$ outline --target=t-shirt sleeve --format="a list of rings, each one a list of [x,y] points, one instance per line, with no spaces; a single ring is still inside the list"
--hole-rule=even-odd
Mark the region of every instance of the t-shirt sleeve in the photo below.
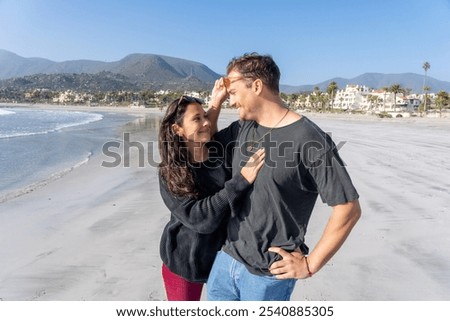
[[[331,206],[348,203],[359,198],[359,196],[346,169],[345,164],[338,153],[338,149],[332,140],[330,136],[325,134],[325,138],[317,148],[309,148],[309,154],[306,159],[305,166],[312,178],[319,194],[323,202]]]

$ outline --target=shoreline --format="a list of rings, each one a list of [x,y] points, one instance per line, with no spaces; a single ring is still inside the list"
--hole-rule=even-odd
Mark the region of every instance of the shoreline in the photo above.
[[[119,106],[115,107],[102,105],[97,106],[75,105],[65,105],[43,104],[33,104],[17,103],[13,104],[7,103],[0,103],[0,107],[21,108],[39,109],[54,110],[82,111],[85,112],[106,112],[119,113],[142,114],[161,113],[161,110],[156,108],[148,108]]]
[[[0,194],[0,204],[7,202],[11,200],[33,192],[47,185],[52,183],[52,182],[62,178],[66,175],[75,170],[79,167],[84,165],[88,163],[92,155],[93,154],[89,154],[87,159],[84,160],[68,168],[63,169],[55,172],[46,178],[26,185],[6,192],[5,194]]]
[[[35,104],[16,103],[14,104],[6,103],[0,103],[0,107],[23,108],[31,108],[53,110],[64,110],[73,111],[94,112],[125,113],[133,115],[144,116],[150,114],[163,115],[166,109],[122,106],[112,106],[100,105],[96,106],[76,105],[65,105],[43,104],[39,103]],[[373,121],[391,123],[416,123],[420,124],[425,123],[450,123],[450,117],[438,117],[434,116],[422,117],[383,118],[381,118],[373,114],[330,113],[297,111],[292,110],[311,119],[330,119],[356,121]],[[238,113],[236,109],[232,108],[225,108],[221,110],[221,115],[234,115],[237,121]]]
[[[40,147],[45,149],[52,148],[58,149],[58,146],[52,145],[55,141],[71,144],[70,140],[75,138],[91,145],[81,152],[87,155],[77,154],[80,157],[63,159],[59,162],[54,163],[49,167],[45,167],[33,173],[39,173],[32,179],[25,179],[23,183],[17,185],[17,180],[11,188],[6,187],[0,190],[0,204],[25,194],[28,194],[61,178],[90,161],[92,157],[100,151],[99,142],[98,138],[94,145],[92,139],[88,139],[86,134],[82,131],[96,135],[106,135],[111,139],[121,139],[121,136],[113,133],[125,125],[138,119],[147,117],[150,114],[123,113],[119,111],[112,112],[108,109],[104,108],[95,111],[82,108],[76,108],[61,106],[55,106],[41,105],[37,106],[19,105],[12,107],[8,105],[12,111],[14,108],[40,110],[49,110],[83,112],[87,112],[101,115],[101,119],[92,121],[85,123],[62,127],[58,129],[19,136],[6,137],[5,140],[10,141],[9,145],[5,144],[6,148],[12,144],[26,144],[27,140],[33,140],[35,144],[39,144],[45,141],[46,145]],[[106,131],[96,130],[99,127],[111,128],[109,135]],[[27,157],[34,154],[27,153]],[[5,159],[10,160],[11,156]],[[55,137],[67,137],[65,138],[57,138]]]
[[[130,151],[130,167],[121,165],[113,168],[104,167],[105,156],[101,153],[90,156],[88,161],[82,162],[47,179],[28,186],[20,195],[14,195],[0,204],[0,241],[3,245],[0,252],[3,258],[0,264],[0,300],[102,300],[115,298],[119,300],[163,300],[162,287],[147,292],[151,284],[157,284],[159,276],[153,263],[159,260],[158,242],[149,242],[149,238],[158,239],[158,234],[163,225],[151,232],[148,227],[155,225],[148,213],[155,201],[146,191],[156,183],[156,168],[149,166],[143,168],[136,164],[137,158],[136,151]],[[113,129],[118,130],[128,124],[127,130],[139,140],[140,130],[133,127],[138,119],[146,119],[144,114]],[[126,257],[132,258],[128,263],[123,261]],[[145,263],[137,265],[137,260]],[[134,238],[134,230],[138,236]],[[110,112],[104,109],[100,112]]]

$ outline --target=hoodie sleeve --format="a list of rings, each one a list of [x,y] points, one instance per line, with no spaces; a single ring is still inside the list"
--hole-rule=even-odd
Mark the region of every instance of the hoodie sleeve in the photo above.
[[[224,188],[214,194],[201,199],[197,199],[190,197],[181,197],[173,195],[168,189],[163,179],[160,176],[160,190],[161,196],[165,204],[174,216],[184,225],[190,229],[199,233],[205,234],[214,232],[218,227],[227,213],[232,212],[241,196],[245,195],[247,190],[252,186],[239,172],[229,180],[225,184]]]

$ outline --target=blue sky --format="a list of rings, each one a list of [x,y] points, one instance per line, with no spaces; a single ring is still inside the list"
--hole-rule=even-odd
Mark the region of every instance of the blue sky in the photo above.
[[[281,69],[283,84],[295,85],[314,84],[335,77],[351,78],[366,72],[395,73],[411,72],[423,74],[422,64],[426,61],[430,62],[429,76],[442,80],[450,81],[450,0],[230,0],[222,1],[202,0],[198,1],[166,0],[0,0],[0,48],[14,52],[25,57],[42,57],[57,61],[87,59],[106,61],[116,61],[131,53],[154,53],[197,61],[205,64],[217,73],[223,73],[230,58],[252,51],[272,55]]]

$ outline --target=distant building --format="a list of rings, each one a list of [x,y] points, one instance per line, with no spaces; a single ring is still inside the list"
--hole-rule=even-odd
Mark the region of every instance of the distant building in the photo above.
[[[381,89],[371,90],[366,86],[358,85],[347,85],[345,89],[338,90],[332,104],[333,109],[368,111],[377,112],[382,112],[405,111],[413,112],[417,110],[422,101],[421,96],[417,95],[410,95],[405,97],[402,93],[395,95],[391,92],[385,91]],[[394,105],[394,95],[396,101]]]
[[[369,93],[369,88],[365,86],[355,85],[347,85],[345,89],[337,91],[332,108],[337,109],[349,110],[363,109],[367,109],[367,96]]]

